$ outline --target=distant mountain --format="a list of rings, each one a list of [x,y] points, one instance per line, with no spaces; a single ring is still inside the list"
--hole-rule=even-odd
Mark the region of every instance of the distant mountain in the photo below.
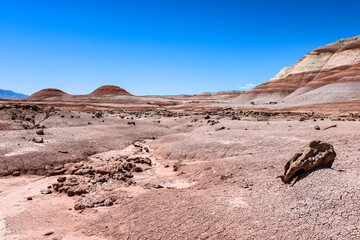
[[[10,90],[6,90],[0,89],[0,98],[9,99],[15,99],[26,98],[29,96],[20,93],[16,93]]]

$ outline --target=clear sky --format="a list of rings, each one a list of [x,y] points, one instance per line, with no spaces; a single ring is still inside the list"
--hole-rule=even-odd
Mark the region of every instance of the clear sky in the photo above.
[[[30,94],[44,88],[58,88],[71,94],[85,94],[104,84],[117,85],[136,95],[196,93],[214,91],[246,89],[266,81],[286,66],[292,65],[304,55],[314,48],[345,37],[360,35],[360,1],[303,0],[299,1],[285,0],[239,0],[235,1],[225,0],[132,0],[122,1],[96,0],[76,1],[60,0],[34,1],[0,0],[0,88]]]

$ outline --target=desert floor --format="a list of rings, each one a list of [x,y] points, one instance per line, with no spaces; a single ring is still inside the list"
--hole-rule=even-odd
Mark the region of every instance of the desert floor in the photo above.
[[[343,116],[343,120],[336,117],[315,117],[311,115],[299,121],[303,115],[266,116],[253,114],[231,115],[222,111],[174,114],[165,111],[131,112],[104,112],[103,116],[95,117],[94,112],[78,111],[58,108],[48,119],[40,115],[45,112],[22,110],[11,107],[0,111],[0,140],[0,239],[230,239],[360,239],[360,231],[360,122],[357,116]],[[320,140],[328,142],[334,146],[337,156],[331,169],[318,169],[305,176],[293,185],[283,183],[277,176],[283,174],[285,164],[300,148],[312,140]],[[131,171],[132,177],[120,180],[110,176],[101,181],[90,181],[94,176],[87,177],[84,173],[70,175],[64,167],[68,163],[81,162],[85,165],[92,161],[97,164],[112,162],[118,158],[129,159],[137,158],[151,158],[151,165],[138,164],[144,171]],[[70,197],[51,188],[60,176],[80,178],[85,186],[91,185],[88,192]],[[76,203],[90,195],[96,199],[96,195],[107,196],[112,199],[112,206],[101,205],[90,208],[75,209]],[[22,127],[28,113],[41,122],[39,126],[29,125],[28,130]],[[36,130],[43,126],[45,135],[37,136]],[[34,137],[42,137],[43,143],[34,143]],[[42,189],[50,189],[51,194],[41,194]],[[326,130],[324,128],[333,125],[337,126]],[[313,129],[317,124],[321,130]]]

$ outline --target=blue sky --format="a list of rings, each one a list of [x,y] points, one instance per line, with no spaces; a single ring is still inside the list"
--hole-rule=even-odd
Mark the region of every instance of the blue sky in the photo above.
[[[104,84],[117,85],[136,95],[159,94],[188,94],[215,91],[247,89],[266,81],[277,73],[283,67],[291,65],[314,48],[345,37],[360,35],[359,1],[332,1],[314,0],[292,1],[266,0],[241,1],[219,0],[195,1],[179,0],[78,1],[74,0],[50,1],[0,1],[0,88],[30,94],[44,88],[58,88],[71,94],[85,94]]]

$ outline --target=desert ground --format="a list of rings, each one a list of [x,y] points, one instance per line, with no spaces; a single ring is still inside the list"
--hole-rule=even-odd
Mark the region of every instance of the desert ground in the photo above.
[[[237,108],[231,100],[237,96],[216,95],[145,97],[124,96],[115,100],[85,100],[80,98],[63,100],[0,100],[0,203],[0,239],[95,239],[317,239],[360,239],[360,195],[360,131],[359,105],[342,102],[290,108]],[[277,176],[284,174],[284,166],[299,149],[312,140],[320,140],[332,144],[337,155],[331,168],[319,168],[304,175],[291,184],[284,184]]]

